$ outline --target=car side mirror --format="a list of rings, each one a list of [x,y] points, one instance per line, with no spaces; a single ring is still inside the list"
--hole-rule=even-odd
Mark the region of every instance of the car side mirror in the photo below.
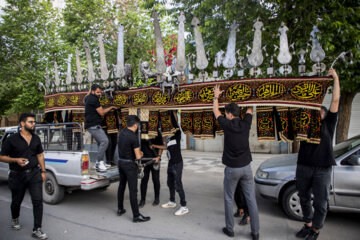
[[[348,159],[347,163],[350,165],[357,166],[355,165],[360,165],[360,155],[353,155]]]

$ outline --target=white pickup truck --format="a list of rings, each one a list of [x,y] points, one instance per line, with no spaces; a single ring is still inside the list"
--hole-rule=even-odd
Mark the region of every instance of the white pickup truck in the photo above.
[[[97,145],[92,139],[90,144],[83,144],[83,134],[81,126],[77,123],[71,123],[49,124],[40,124],[36,125],[36,133],[41,139],[44,150],[46,171],[47,169],[46,179],[43,183],[43,198],[45,203],[52,204],[56,204],[62,201],[66,192],[70,193],[74,190],[80,189],[83,190],[89,190],[101,188],[106,188],[113,182],[119,180],[119,175],[117,167],[113,167],[102,173],[98,172],[93,169],[93,165],[95,161]],[[8,180],[9,167],[7,163],[0,162],[0,180]],[[18,131],[18,127],[7,128],[1,142],[6,141],[6,138]]]

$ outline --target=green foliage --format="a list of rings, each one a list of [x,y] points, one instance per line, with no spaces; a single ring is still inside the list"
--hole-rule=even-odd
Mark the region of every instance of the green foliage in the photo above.
[[[9,0],[7,6],[3,9],[4,13],[0,26],[0,33],[1,37],[0,44],[0,97],[1,101],[0,110],[0,115],[37,109],[43,105],[43,98],[38,89],[38,83],[44,78],[44,72],[48,62],[48,57],[54,49],[55,30],[58,24],[57,13],[47,1],[43,1]]]
[[[237,48],[244,57],[247,53],[247,45],[251,46],[253,38],[253,24],[258,16],[264,22],[263,43],[269,56],[264,56],[263,71],[269,65],[270,55],[276,55],[274,44],[279,45],[278,29],[282,21],[287,25],[289,43],[295,43],[295,51],[308,48],[309,39],[313,25],[317,25],[321,32],[318,36],[327,56],[324,62],[328,67],[339,53],[350,50],[353,55],[353,65],[346,65],[339,61],[335,66],[340,76],[342,92],[360,92],[360,9],[358,0],[345,1],[341,0],[313,1],[291,0],[266,0],[262,1],[246,0],[175,0],[170,3],[175,7],[166,10],[165,0],[126,0],[118,1],[96,0],[67,0],[65,10],[55,10],[49,0],[7,0],[8,4],[3,10],[2,21],[0,21],[0,104],[0,115],[36,109],[43,107],[43,93],[38,90],[38,82],[44,82],[46,68],[50,73],[50,78],[54,79],[53,62],[57,61],[60,72],[65,73],[67,55],[75,52],[76,46],[80,49],[81,66],[87,68],[83,43],[86,39],[89,43],[95,67],[99,65],[97,34],[103,33],[108,64],[116,65],[117,39],[117,28],[120,23],[124,25],[125,53],[125,62],[132,64],[135,77],[138,77],[138,69],[139,61],[150,61],[153,57],[151,51],[156,46],[151,15],[152,10],[159,12],[161,29],[165,39],[177,33],[177,18],[180,11],[184,11],[186,18],[185,31],[190,33],[186,39],[186,54],[195,53],[195,45],[191,23],[194,14],[201,20],[200,30],[203,36],[205,47],[211,57],[207,71],[211,72],[213,68],[214,56],[220,49],[225,50],[227,45],[230,24],[235,20],[240,24],[237,34]],[[291,65],[297,75],[298,56],[294,55]],[[307,71],[310,71],[312,63],[309,57],[309,52],[306,57]],[[73,57],[71,70],[75,70],[75,58]],[[275,59],[275,69],[280,66]],[[136,83],[141,87],[142,81]],[[61,78],[66,78],[64,73]]]
[[[227,1],[217,0],[174,0],[176,7],[170,12],[184,11],[187,19],[186,28],[188,32],[193,32],[190,22],[194,13],[201,21],[201,30],[206,50],[210,52],[210,62],[213,63],[215,54],[221,49],[225,51],[229,34],[229,26],[234,20],[240,24],[237,34],[237,44],[236,49],[240,49],[241,55],[245,56],[247,51],[246,45],[252,46],[253,35],[252,26],[258,16],[264,24],[262,46],[266,45],[266,51],[268,55],[264,60],[262,67],[263,72],[269,64],[270,56],[275,56],[274,61],[275,70],[281,66],[276,60],[277,51],[275,51],[274,45],[279,45],[278,29],[283,21],[289,29],[288,34],[289,45],[294,43],[296,54],[301,48],[310,50],[306,56],[306,68],[309,73],[313,64],[309,57],[311,49],[308,45],[310,41],[310,33],[314,25],[317,25],[321,32],[318,37],[326,54],[325,65],[330,68],[331,63],[341,52],[351,50],[354,64],[350,65],[339,62],[334,66],[340,75],[342,92],[360,92],[360,2],[355,0],[347,1],[337,0],[321,1],[283,0],[266,0],[262,1],[244,0],[231,0]],[[297,71],[298,63],[298,56],[294,55],[291,64],[293,71],[292,76],[298,75]],[[191,52],[195,53],[194,41],[192,36],[188,36],[187,53]],[[211,73],[213,66],[209,64],[207,71]]]

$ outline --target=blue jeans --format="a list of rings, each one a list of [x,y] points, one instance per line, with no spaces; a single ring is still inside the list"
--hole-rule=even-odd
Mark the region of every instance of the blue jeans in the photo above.
[[[87,129],[90,133],[95,139],[98,145],[98,148],[97,161],[103,161],[107,147],[108,149],[109,140],[103,129],[98,125],[96,126],[94,126]]]
[[[312,227],[315,229],[320,229],[323,227],[327,212],[327,208],[328,204],[330,187],[332,167],[316,167],[301,165],[298,164],[296,171],[296,185],[299,192],[300,203],[302,209],[304,222],[308,223],[312,222]],[[314,212],[311,204],[311,192],[313,195],[313,202]]]

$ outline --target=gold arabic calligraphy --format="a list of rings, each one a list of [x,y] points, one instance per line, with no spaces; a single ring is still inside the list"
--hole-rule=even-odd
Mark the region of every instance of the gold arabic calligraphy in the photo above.
[[[244,100],[248,99],[251,95],[251,88],[248,86],[244,84],[237,84],[228,88],[228,89],[226,92],[226,96],[229,101],[235,101]]]
[[[262,99],[272,99],[277,98],[282,96],[285,91],[285,86],[279,83],[266,83],[262,85],[257,89],[257,96]]]
[[[295,97],[301,100],[312,100],[317,98],[321,95],[322,91],[322,87],[321,84],[313,82],[305,82],[297,85],[292,89],[291,90],[291,94]]]

